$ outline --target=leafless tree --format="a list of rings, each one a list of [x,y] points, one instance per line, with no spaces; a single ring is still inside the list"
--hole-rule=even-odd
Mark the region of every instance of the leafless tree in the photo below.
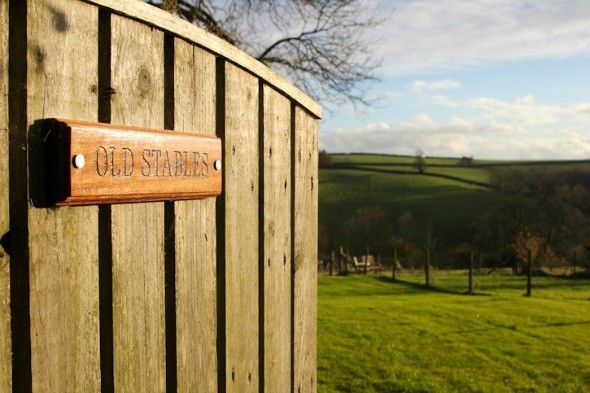
[[[333,163],[333,159],[331,154],[330,154],[325,150],[320,150],[318,156],[319,156],[318,161],[320,168],[328,167],[332,165]]]
[[[426,168],[426,162],[423,151],[421,150],[416,150],[416,156],[414,162],[413,167],[419,171],[419,173],[424,173]]]
[[[366,97],[366,90],[370,82],[376,80],[380,60],[374,55],[376,42],[368,37],[368,33],[384,20],[366,0],[144,0],[149,3],[168,10],[235,45],[284,76],[312,97],[328,107],[350,102],[356,107],[370,104],[371,100]]]
[[[393,232],[393,228],[391,214],[379,206],[372,206],[358,209],[343,225],[343,236],[347,246],[352,252],[361,254],[365,252],[367,247],[374,252],[380,252],[386,247]]]
[[[494,197],[487,210],[477,223],[478,241],[484,249],[494,254],[515,256],[517,260],[525,261],[530,250],[536,262],[550,267],[559,264],[572,257],[572,252],[590,246],[590,171],[586,169],[550,168],[495,168],[490,175],[490,182]]]

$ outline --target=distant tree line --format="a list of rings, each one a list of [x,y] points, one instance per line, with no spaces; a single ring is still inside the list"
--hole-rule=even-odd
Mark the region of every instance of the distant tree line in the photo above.
[[[368,247],[372,254],[391,257],[395,252],[401,264],[406,267],[417,268],[422,267],[427,250],[438,268],[465,268],[475,254],[478,267],[499,268],[511,267],[516,274],[524,272],[529,251],[536,269],[570,266],[575,263],[581,268],[590,269],[590,182],[590,170],[537,169],[533,168],[497,168],[492,170],[490,177],[492,200],[480,217],[472,225],[471,240],[455,244],[447,244],[444,234],[437,232],[433,222],[408,212],[395,215],[378,206],[370,206],[358,209],[351,217],[342,224],[338,243],[346,248],[354,255],[364,255]],[[327,232],[320,227],[320,253],[335,244],[327,238]]]
[[[575,258],[586,262],[590,257],[590,170],[571,170],[520,168],[503,169],[497,168],[491,172],[491,184],[495,197],[490,206],[477,223],[476,241],[480,248],[504,266],[510,265],[515,269],[522,265],[529,250],[536,265],[551,268],[565,264]]]

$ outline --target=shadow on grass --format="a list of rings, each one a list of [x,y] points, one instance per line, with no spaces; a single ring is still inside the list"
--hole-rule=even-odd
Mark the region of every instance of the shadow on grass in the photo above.
[[[464,330],[460,330],[449,333],[454,334],[459,334],[478,333],[492,331],[502,329],[513,331],[528,335],[532,337],[539,337],[527,330],[530,329],[544,328],[559,327],[563,327],[581,325],[590,325],[590,321],[577,321],[575,322],[563,322],[542,324],[530,325],[506,325],[488,322],[491,327],[476,329]]]
[[[548,277],[557,279],[572,280],[590,280],[590,272],[584,271],[579,271],[575,273],[569,274],[564,273],[562,274],[556,274],[542,270],[537,270],[539,271],[535,271],[533,275],[536,277]],[[521,276],[525,276],[525,274],[521,274]]]
[[[383,276],[379,276],[375,278],[382,282],[400,284],[413,289],[417,291],[439,293],[456,295],[467,296],[491,296],[491,294],[476,292],[469,293],[468,291],[455,291],[437,287],[436,286],[417,283],[398,279],[394,279],[390,277]]]
[[[561,276],[547,275],[545,276],[533,276],[533,285],[532,283],[533,294],[535,290],[551,290],[566,289],[579,291],[590,289],[590,281],[582,278],[570,278],[566,276]],[[491,281],[480,284],[488,291],[499,291],[508,289],[515,290],[526,290],[526,276],[522,275],[517,276],[513,276],[501,282],[495,282]]]

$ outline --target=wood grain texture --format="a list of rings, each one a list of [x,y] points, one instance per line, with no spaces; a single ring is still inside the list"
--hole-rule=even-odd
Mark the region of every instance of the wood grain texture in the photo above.
[[[294,274],[294,387],[294,392],[315,392],[317,388],[317,248],[318,204],[318,158],[317,121],[301,108],[296,107],[295,114],[294,147]]]
[[[230,64],[226,64],[225,80],[225,179],[223,196],[225,200],[225,243],[226,333],[226,392],[259,392],[259,344],[258,340],[259,298],[259,256],[258,252],[259,230],[259,180],[258,131],[259,127],[258,88],[258,79],[246,72]]]
[[[121,392],[141,392],[154,391],[161,392],[165,390],[165,318],[164,289],[164,203],[138,203],[123,205],[115,205],[111,207],[112,230],[114,381],[115,390]],[[111,96],[111,114],[113,123],[117,124],[155,128],[163,128],[164,123],[163,42],[163,33],[150,27],[120,16],[112,15],[112,65],[111,84],[116,93]]]
[[[265,392],[291,392],[291,217],[291,105],[289,100],[268,86],[264,86],[263,94],[264,110],[263,162],[264,178],[264,255],[263,259],[264,277],[264,378]]]
[[[8,0],[0,0],[0,184],[3,184],[0,188],[0,239],[9,231],[9,177],[8,110]],[[9,257],[0,244],[0,391],[5,392],[11,391],[12,367],[12,362],[10,312],[10,272]]]
[[[175,202],[176,297],[177,376],[177,392],[218,392],[216,344],[217,339],[216,282],[216,211],[215,198],[200,200]],[[205,132],[214,134],[216,129],[216,73],[215,56],[180,39],[175,39],[174,84],[174,109],[175,129],[186,132]]]
[[[134,0],[83,0],[113,10],[119,13],[141,20],[175,34],[210,50],[215,53],[244,68],[265,81],[304,107],[318,118],[322,118],[322,110],[321,106],[269,68],[237,48],[216,36],[170,14],[144,3]]]
[[[98,224],[97,207],[49,209],[30,207],[28,212],[30,271],[31,362],[33,391],[54,392],[79,391],[91,392],[100,390],[98,298]],[[28,79],[27,83],[28,101],[28,122],[31,126],[36,120],[51,117],[64,117],[95,121],[97,114],[97,8],[77,1],[51,0],[28,1],[27,29],[28,33]],[[31,168],[32,187],[39,185],[36,173]],[[29,138],[29,150],[39,135],[31,134]],[[30,160],[34,160],[39,152],[29,153]]]

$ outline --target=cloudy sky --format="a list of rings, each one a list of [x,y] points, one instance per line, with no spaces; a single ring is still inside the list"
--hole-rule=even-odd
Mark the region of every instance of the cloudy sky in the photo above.
[[[327,113],[320,126],[320,147],[331,152],[375,152],[413,155],[417,149],[431,156],[473,156],[477,158],[514,159],[590,159],[590,0],[426,0],[390,1],[382,0],[379,6],[385,10],[393,10],[389,19],[374,33],[381,37],[379,51],[383,55],[382,81],[372,85],[369,96],[379,102],[360,116],[350,107]]]

